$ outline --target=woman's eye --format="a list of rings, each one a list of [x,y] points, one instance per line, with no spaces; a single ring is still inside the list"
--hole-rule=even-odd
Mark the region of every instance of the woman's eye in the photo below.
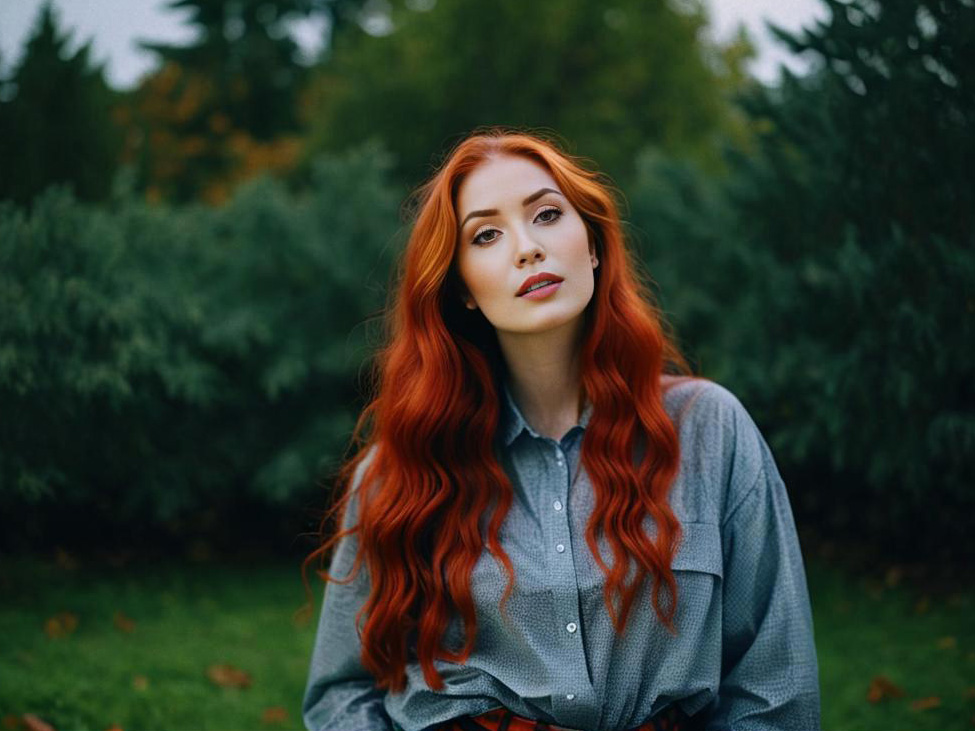
[[[475,244],[484,244],[489,243],[496,238],[497,230],[495,229],[487,229],[477,234],[472,241]],[[489,238],[485,238],[488,234],[493,234]]]
[[[536,216],[536,220],[539,220],[543,223],[551,223],[558,219],[562,214],[560,209],[553,207],[551,208],[547,208],[543,210]]]

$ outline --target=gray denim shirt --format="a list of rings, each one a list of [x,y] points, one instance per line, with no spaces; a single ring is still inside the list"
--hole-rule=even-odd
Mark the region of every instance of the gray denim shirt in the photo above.
[[[703,713],[709,730],[791,729],[813,731],[820,728],[818,674],[811,613],[801,554],[787,494],[768,446],[740,401],[724,387],[706,380],[687,380],[666,391],[663,404],[679,430],[681,465],[668,499],[683,528],[683,538],[672,565],[679,591],[674,635],[661,625],[649,601],[650,581],[646,581],[621,636],[615,633],[603,599],[604,576],[585,541],[585,526],[594,506],[593,488],[580,462],[580,447],[593,407],[587,405],[578,423],[559,440],[541,436],[528,425],[506,387],[499,431],[499,458],[515,489],[515,499],[501,531],[501,541],[515,568],[516,584],[503,617],[497,608],[507,580],[502,568],[486,550],[472,574],[472,589],[477,608],[478,632],[475,648],[465,664],[435,661],[446,687],[438,692],[428,688],[417,662],[407,665],[407,686],[402,693],[380,692],[362,666],[354,617],[369,592],[365,566],[353,583],[326,587],[303,706],[305,725],[315,731],[417,731],[461,715],[476,715],[504,705],[517,714],[571,728],[598,731],[632,729],[674,702],[690,714]],[[352,535],[336,547],[329,573],[346,576],[357,545]],[[447,631],[452,644],[463,635],[458,620]],[[614,561],[607,543],[599,547],[608,566]]]

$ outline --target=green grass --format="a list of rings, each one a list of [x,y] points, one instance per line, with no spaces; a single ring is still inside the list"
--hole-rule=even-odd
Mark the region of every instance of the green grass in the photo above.
[[[0,571],[0,718],[34,712],[61,731],[104,731],[115,724],[124,729],[301,729],[299,706],[315,624],[294,622],[294,612],[305,599],[295,565],[128,565],[123,568],[81,567],[70,570],[35,561],[7,562]],[[820,663],[824,730],[833,731],[968,729],[975,727],[975,592],[970,586],[945,596],[925,598],[910,588],[851,578],[817,560],[808,569]],[[251,688],[219,688],[206,677],[208,666],[227,663],[251,674]],[[906,694],[873,704],[866,699],[872,677],[885,676]],[[77,627],[64,637],[50,638],[44,630],[46,619],[66,611],[78,617]],[[112,618],[119,610],[136,623],[131,633],[118,630]],[[288,711],[287,722],[265,722],[264,711],[279,706]],[[913,701],[937,695],[942,705],[926,710],[912,710]]]
[[[33,712],[62,731],[104,730],[115,724],[128,731],[139,729],[302,729],[299,707],[315,624],[296,625],[292,615],[305,599],[297,568],[285,565],[223,566],[211,565],[129,566],[122,570],[61,570],[32,562],[5,569],[0,585],[0,638],[0,716]],[[248,688],[222,688],[209,681],[206,669],[215,664],[229,664],[250,674],[253,684]],[[44,632],[45,619],[65,610],[78,616],[77,628],[70,635],[52,639]],[[285,723],[263,723],[263,712],[272,707],[285,707],[290,719]],[[130,634],[119,630],[112,619],[119,610],[136,623]]]
[[[975,728],[975,589],[970,586],[930,595],[905,586],[889,587],[887,582],[874,579],[853,579],[817,560],[808,566],[808,580],[812,599],[821,684],[823,727],[826,731],[896,731],[901,729],[943,731]],[[866,700],[872,679],[882,675],[905,692],[903,698],[889,697],[874,704]],[[923,710],[911,707],[919,700],[937,697],[941,706]]]

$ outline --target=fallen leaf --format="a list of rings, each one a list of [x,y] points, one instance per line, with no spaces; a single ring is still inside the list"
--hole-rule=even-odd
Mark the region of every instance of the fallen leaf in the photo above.
[[[887,698],[899,698],[905,695],[905,691],[884,676],[875,676],[870,683],[867,696],[868,701],[875,704]]]
[[[143,675],[134,675],[132,681],[132,685],[135,690],[140,691],[144,691],[148,689],[149,685],[149,681],[147,677]]]
[[[933,696],[915,700],[911,704],[911,709],[917,711],[922,711],[941,706],[941,697]]]
[[[252,680],[249,674],[244,671],[227,664],[219,664],[210,666],[207,671],[208,678],[217,686],[227,688],[231,687],[240,688],[246,688],[250,687]]]
[[[70,612],[61,612],[45,620],[44,631],[49,638],[53,639],[63,637],[69,635],[74,632],[78,625],[78,616]]]
[[[29,714],[23,714],[22,721],[25,729],[29,731],[56,731],[53,726],[50,725],[34,714],[27,713]]]
[[[940,638],[937,642],[937,647],[940,649],[953,649],[957,648],[957,638],[953,636],[945,636],[947,637]]]
[[[289,719],[288,711],[282,707],[267,707],[262,714],[262,723],[267,724],[274,724],[287,723]]]
[[[113,618],[114,625],[120,632],[127,633],[131,633],[135,628],[135,622],[120,611],[116,611]]]
[[[118,726],[117,724],[113,724],[113,725],[107,728],[106,731],[124,731],[122,727]]]
[[[4,716],[0,724],[2,724],[3,728],[9,731],[14,731],[20,728],[21,724],[20,718],[11,714],[9,714]]]

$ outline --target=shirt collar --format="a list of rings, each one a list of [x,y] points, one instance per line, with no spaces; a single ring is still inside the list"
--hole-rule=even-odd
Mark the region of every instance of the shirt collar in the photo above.
[[[532,436],[538,438],[541,437],[528,423],[523,416],[510,391],[507,381],[502,380],[502,394],[500,434],[505,446],[510,446],[515,439],[525,430]],[[592,403],[587,399],[577,425],[584,430],[588,425],[593,409]]]

